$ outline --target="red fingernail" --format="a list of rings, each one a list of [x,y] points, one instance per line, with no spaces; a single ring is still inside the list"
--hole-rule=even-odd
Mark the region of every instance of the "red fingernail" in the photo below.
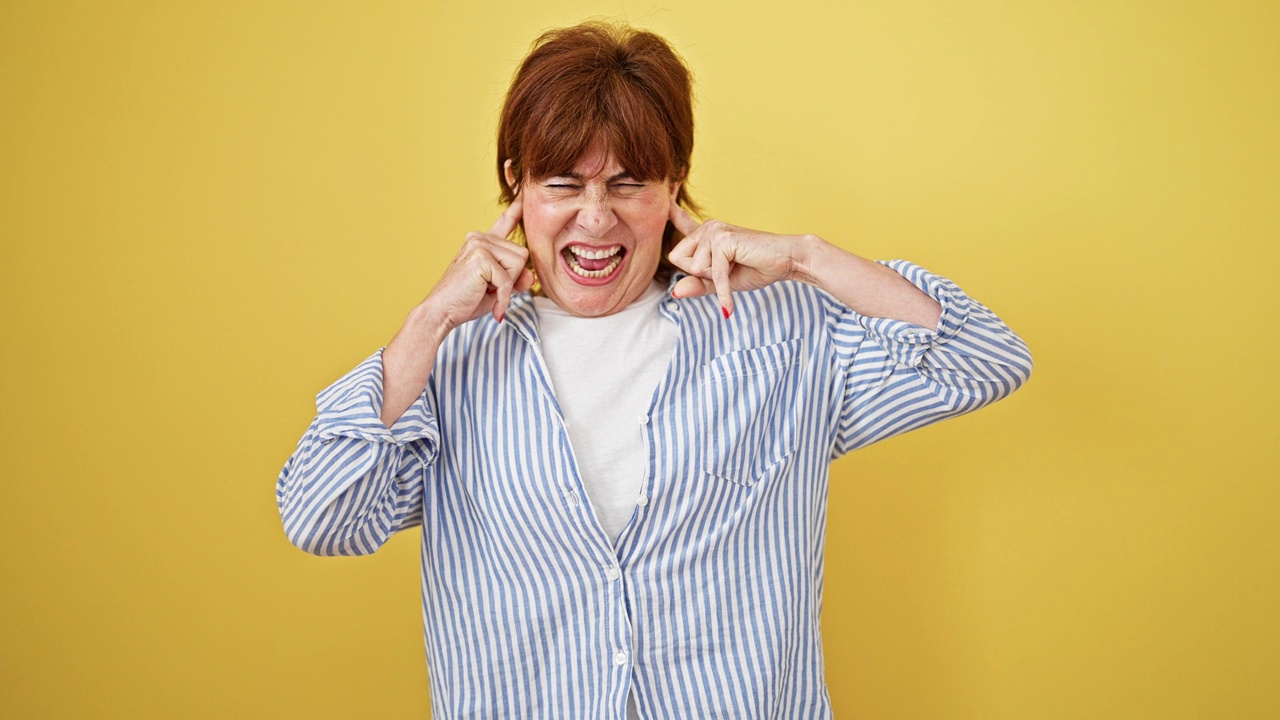
[[[727,320],[730,316],[730,312],[726,307],[722,306],[722,311],[725,319]]]
[[[502,323],[505,317],[505,313],[500,313],[498,320],[499,323]]]

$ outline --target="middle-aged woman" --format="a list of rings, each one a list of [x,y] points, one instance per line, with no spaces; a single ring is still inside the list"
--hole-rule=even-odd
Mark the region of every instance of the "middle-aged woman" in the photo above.
[[[819,626],[829,461],[880,439],[983,406],[1019,388],[1032,370],[1027,347],[993,313],[945,279],[908,262],[873,263],[812,235],[779,235],[690,217],[687,185],[693,141],[690,74],[668,44],[656,35],[614,25],[590,24],[545,33],[517,71],[500,116],[497,165],[506,210],[486,232],[469,233],[452,264],[387,345],[317,396],[317,415],[278,479],[277,495],[286,533],[295,546],[322,556],[373,553],[396,531],[421,524],[422,602],[434,716],[501,718],[830,718]],[[507,239],[521,226],[526,248]]]

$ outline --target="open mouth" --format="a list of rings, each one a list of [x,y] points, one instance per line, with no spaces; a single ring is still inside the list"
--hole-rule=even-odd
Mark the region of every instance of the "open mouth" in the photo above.
[[[574,274],[587,279],[599,279],[607,277],[615,271],[626,255],[626,249],[619,245],[600,248],[594,248],[582,245],[571,245],[563,249],[562,254],[569,268]]]

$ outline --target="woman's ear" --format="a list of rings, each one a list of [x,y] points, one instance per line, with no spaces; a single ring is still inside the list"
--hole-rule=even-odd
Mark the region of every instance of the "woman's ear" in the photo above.
[[[515,175],[513,169],[513,163],[511,159],[506,159],[503,166],[504,170],[504,174],[507,184],[514,194],[517,190]]]

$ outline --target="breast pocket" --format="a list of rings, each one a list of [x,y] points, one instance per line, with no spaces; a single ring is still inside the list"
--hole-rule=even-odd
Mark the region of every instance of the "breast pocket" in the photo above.
[[[702,383],[704,447],[706,451],[704,469],[708,474],[747,486],[753,485],[795,451],[801,363],[801,339],[795,339],[776,344],[734,352],[717,357],[705,366]]]

